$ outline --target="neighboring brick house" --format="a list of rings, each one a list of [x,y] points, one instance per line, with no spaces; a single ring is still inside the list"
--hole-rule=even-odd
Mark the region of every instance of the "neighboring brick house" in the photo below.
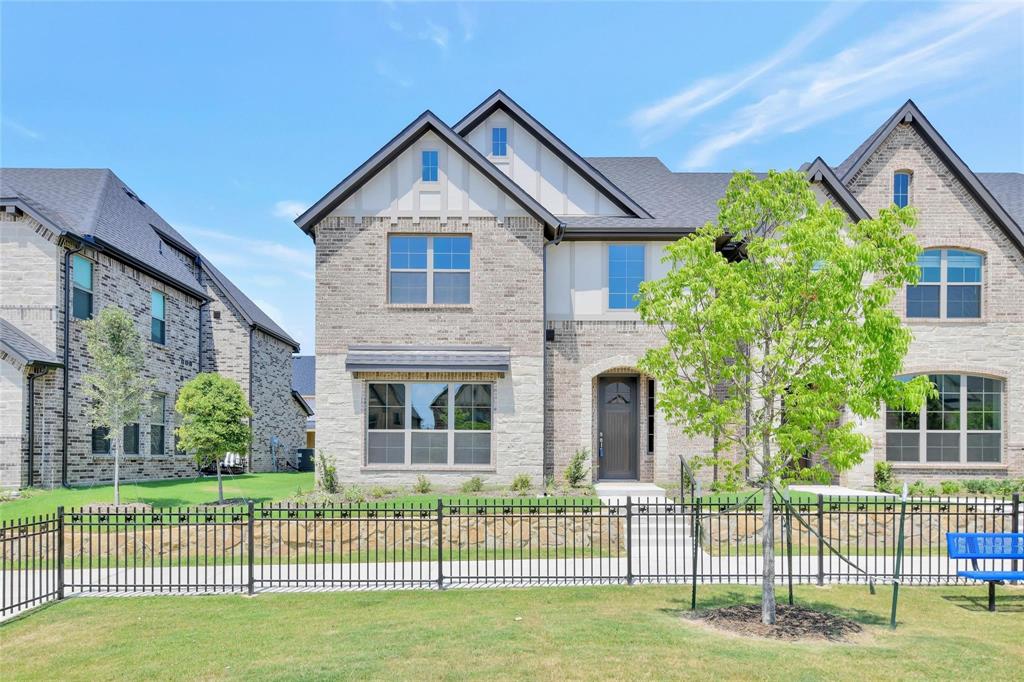
[[[664,274],[663,247],[714,219],[731,173],[673,173],[656,158],[582,158],[500,90],[451,127],[426,111],[295,221],[316,242],[317,443],[345,481],[412,481],[419,473],[446,484],[477,474],[493,481],[561,474],[576,449],[591,450],[593,480],[671,481],[678,477],[678,457],[711,453],[710,440],[686,437],[654,408],[657,385],[635,367],[647,348],[661,342],[659,331],[641,323],[632,300],[640,282]],[[844,163],[834,169],[819,158],[803,169],[819,196],[842,207],[852,220],[868,217],[894,202],[917,206],[926,280],[900,298],[898,307],[915,333],[906,371],[932,374],[949,389],[941,412],[933,402],[922,415],[888,415],[860,427],[874,438],[875,450],[845,481],[869,485],[873,460],[898,459],[900,472],[912,478],[1024,475],[1024,237],[1024,174],[973,174],[909,101]],[[938,272],[928,266],[938,250]]]
[[[291,356],[299,345],[276,324],[111,171],[87,169],[4,169],[0,170],[0,293],[0,361],[2,365],[3,433],[0,442],[0,484],[4,487],[72,485],[110,482],[113,463],[104,434],[90,427],[82,381],[90,366],[81,322],[108,305],[120,305],[135,317],[143,339],[147,373],[154,383],[154,398],[138,424],[127,427],[121,469],[123,480],[171,478],[196,475],[194,461],[174,448],[175,400],[181,385],[201,371],[217,371],[239,381],[254,410],[251,453],[251,469],[264,472],[275,467],[271,451],[290,459],[303,442],[304,407],[291,394]]]

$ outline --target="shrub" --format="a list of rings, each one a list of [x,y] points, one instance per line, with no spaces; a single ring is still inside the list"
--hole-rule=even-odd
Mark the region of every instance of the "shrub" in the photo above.
[[[896,482],[893,471],[892,465],[887,462],[880,461],[875,463],[874,470],[874,485],[877,490],[884,492],[893,492],[896,486]]]
[[[994,494],[1001,496],[1010,496],[1014,493],[1015,485],[1013,481],[1009,479],[1002,479],[995,483],[994,490]]]
[[[319,487],[324,492],[330,494],[334,494],[338,492],[338,482],[335,468],[326,457],[323,452],[319,452],[316,459],[316,475]]]
[[[474,476],[465,482],[461,487],[461,492],[466,493],[476,493],[481,492],[484,488],[484,484],[483,479],[479,476]]]
[[[579,487],[586,477],[589,472],[589,463],[591,459],[590,449],[586,448],[577,449],[572,457],[565,471],[565,478],[568,485],[572,488]]]
[[[531,489],[532,485],[530,477],[525,474],[518,474],[514,479],[510,487],[512,491],[521,494],[525,494]]]
[[[941,481],[941,490],[944,495],[956,495],[962,491],[962,487],[959,481]]]
[[[366,500],[365,494],[359,486],[355,485],[345,486],[342,496],[345,502],[349,503],[358,504],[365,502]]]
[[[429,480],[421,473],[417,478],[416,482],[413,486],[413,492],[420,494],[425,494],[430,492],[432,486]]]
[[[394,492],[393,489],[388,488],[383,486],[378,485],[371,488],[370,492],[370,496],[376,499],[378,499],[386,497]]]

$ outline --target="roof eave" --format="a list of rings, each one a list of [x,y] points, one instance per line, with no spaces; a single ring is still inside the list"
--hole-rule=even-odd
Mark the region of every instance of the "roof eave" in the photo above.
[[[829,190],[832,196],[853,220],[863,220],[871,217],[850,191],[839,179],[829,165],[819,156],[807,168],[805,172],[809,182],[820,182]]]

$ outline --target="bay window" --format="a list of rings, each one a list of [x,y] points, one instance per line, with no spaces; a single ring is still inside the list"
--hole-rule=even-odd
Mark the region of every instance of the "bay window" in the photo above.
[[[491,464],[492,384],[482,383],[407,382],[403,383],[369,383],[367,406],[367,465],[410,465],[414,467],[473,466],[487,466]]]
[[[917,411],[886,409],[886,459],[893,462],[936,463],[999,463],[1001,459],[1002,429],[1002,400],[1003,384],[1000,380],[981,376],[952,374],[928,375],[938,392],[937,396],[928,399],[923,409]]]

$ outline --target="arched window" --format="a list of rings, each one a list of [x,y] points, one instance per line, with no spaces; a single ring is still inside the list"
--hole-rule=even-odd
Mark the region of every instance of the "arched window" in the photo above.
[[[949,374],[928,375],[938,391],[937,397],[929,398],[923,409],[916,411],[886,409],[886,457],[887,461],[967,464],[974,463],[999,463],[1001,459],[1003,382],[998,379],[973,375]]]
[[[922,252],[917,261],[922,274],[917,285],[907,287],[906,314],[907,318],[981,318],[981,286],[984,257],[976,253],[954,249],[930,249]]]
[[[898,171],[894,173],[893,182],[893,204],[900,208],[905,207],[909,204],[910,189],[912,174],[908,171]]]

